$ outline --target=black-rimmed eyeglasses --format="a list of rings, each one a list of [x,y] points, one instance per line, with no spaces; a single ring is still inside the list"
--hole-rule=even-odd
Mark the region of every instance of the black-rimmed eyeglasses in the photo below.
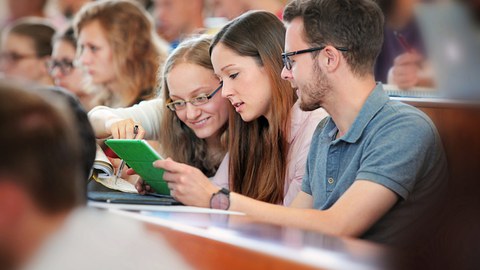
[[[67,75],[71,73],[75,66],[74,67],[74,62],[67,59],[57,60],[53,60],[53,59],[47,62],[47,64],[48,72],[52,75],[55,69],[58,68],[60,72],[64,75]]]
[[[291,52],[283,53],[282,54],[282,58],[284,65],[287,70],[291,70],[292,66],[292,61],[290,58],[290,56],[317,51],[322,50],[326,48],[326,46],[320,46],[322,47],[318,47],[301,50]],[[344,47],[333,47],[340,51],[344,52],[348,51],[348,49]]]
[[[208,94],[201,94],[198,96],[189,100],[179,100],[168,103],[165,105],[172,111],[176,111],[181,110],[185,108],[187,103],[191,103],[192,105],[197,106],[205,104],[222,88],[223,84],[221,82],[220,84],[212,93]]]

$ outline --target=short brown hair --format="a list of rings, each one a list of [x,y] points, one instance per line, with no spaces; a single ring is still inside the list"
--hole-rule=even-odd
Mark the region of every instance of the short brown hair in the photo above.
[[[383,28],[384,20],[382,12],[376,3],[371,0],[294,0],[287,5],[284,11],[283,18],[286,22],[290,22],[295,18],[299,17],[303,19],[304,27],[304,35],[305,41],[313,47],[317,47],[323,45],[330,45],[347,48],[348,52],[344,53],[345,58],[353,73],[362,76],[368,74],[373,74],[373,70],[376,59],[381,50],[383,42]],[[313,58],[318,54],[312,53]]]
[[[0,82],[0,148],[2,152],[0,156],[0,175],[0,179],[12,179],[29,194],[36,206],[47,213],[57,213],[67,211],[85,202],[85,181],[81,172],[80,153],[75,128],[71,123],[74,122],[69,109],[62,100],[57,100],[56,96],[47,96],[43,97],[39,94],[4,82]]]
[[[5,30],[9,34],[14,34],[27,37],[31,39],[34,46],[35,53],[37,57],[51,56],[52,50],[52,38],[55,34],[55,30],[53,26],[45,19],[33,17],[27,17],[16,21],[10,26]]]

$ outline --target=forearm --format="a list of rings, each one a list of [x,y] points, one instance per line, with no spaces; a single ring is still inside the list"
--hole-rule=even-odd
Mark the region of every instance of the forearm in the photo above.
[[[94,130],[96,138],[100,138],[100,139],[108,137],[111,135],[111,130],[107,126],[107,124],[122,119],[112,112],[106,107],[96,107],[89,112],[88,116]]]
[[[303,209],[286,207],[267,203],[255,200],[245,196],[233,192],[229,194],[231,203],[229,210],[234,211],[242,212],[259,221],[279,225],[290,226],[307,230],[312,230],[324,233],[335,235],[349,236],[347,232],[344,232],[343,227],[339,223],[339,219],[334,217],[329,211],[323,211],[312,209]]]
[[[104,138],[110,136],[112,131],[111,130],[112,124],[122,120],[132,119],[136,123],[140,124],[145,131],[145,139],[150,140],[158,140],[160,136],[159,132],[160,130],[160,125],[162,114],[162,110],[161,106],[162,102],[159,98],[153,100],[143,101],[140,103],[128,108],[117,108],[113,109],[108,107],[102,106],[96,107],[89,112],[89,118],[94,128],[97,138]]]

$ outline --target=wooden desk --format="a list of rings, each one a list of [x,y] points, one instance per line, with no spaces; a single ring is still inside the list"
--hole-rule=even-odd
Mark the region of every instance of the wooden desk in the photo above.
[[[183,256],[185,260],[197,269],[246,269],[250,270],[261,269],[385,269],[385,259],[389,252],[386,248],[366,241],[340,238],[301,230],[278,226],[256,223],[245,216],[220,214],[147,211],[135,211],[111,210],[116,213],[145,222],[145,227],[154,234],[159,234],[164,238]]]

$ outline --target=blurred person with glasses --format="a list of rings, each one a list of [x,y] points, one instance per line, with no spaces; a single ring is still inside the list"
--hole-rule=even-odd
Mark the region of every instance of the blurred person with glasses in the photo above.
[[[33,83],[43,85],[53,85],[53,81],[48,72],[47,63],[52,52],[52,46],[51,41],[55,31],[53,27],[44,19],[30,17],[16,21],[10,26],[4,29],[1,40],[0,65],[0,71],[5,78],[25,83]]]
[[[169,157],[195,167],[209,177],[213,177],[226,153],[226,144],[221,142],[227,139],[227,124],[229,111],[233,111],[227,99],[222,98],[220,94],[222,85],[214,73],[208,49],[211,43],[212,38],[206,35],[187,39],[180,43],[167,59],[162,71],[160,85],[162,89],[162,97],[152,100],[142,102],[132,107],[114,109],[103,106],[96,107],[88,114],[97,138],[102,139],[109,137],[118,138],[133,138],[133,131],[135,124],[139,127],[136,139],[158,140],[162,156]],[[141,180],[136,184],[140,192],[146,191]]]
[[[51,58],[47,63],[48,70],[56,85],[64,88],[71,92],[78,97],[83,107],[88,111],[95,106],[104,104],[106,97],[106,93],[99,88],[95,88],[90,84],[88,75],[82,68],[77,66],[75,62],[76,52],[76,39],[75,39],[73,27],[70,26],[64,31],[54,36],[53,41],[53,50]]]

